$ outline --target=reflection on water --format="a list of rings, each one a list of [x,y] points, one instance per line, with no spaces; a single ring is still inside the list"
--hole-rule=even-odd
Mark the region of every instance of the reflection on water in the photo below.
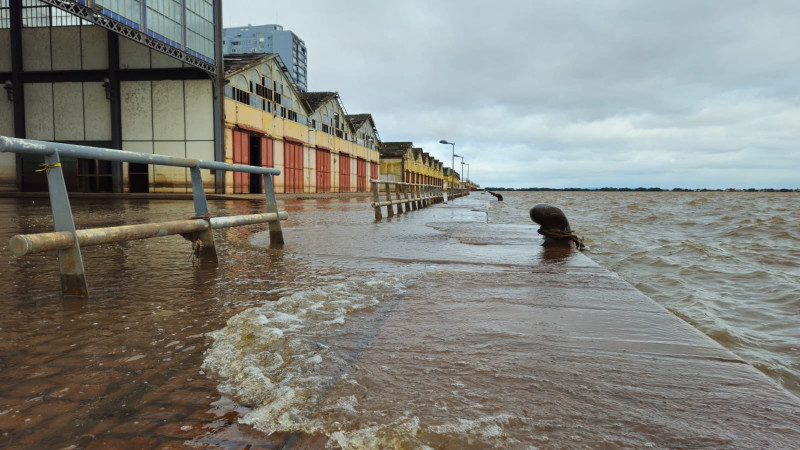
[[[649,410],[626,410],[601,387],[565,389],[557,380],[571,378],[580,358],[572,353],[532,355],[518,308],[537,296],[535,286],[513,283],[536,267],[543,271],[587,263],[571,249],[542,248],[526,209],[542,201],[560,206],[591,247],[590,256],[790,388],[798,392],[797,324],[800,248],[792,196],[725,197],[708,194],[504,193],[505,202],[484,199],[485,194],[375,222],[367,198],[280,201],[291,217],[284,225],[287,245],[281,250],[269,249],[266,225],[215,231],[219,266],[192,266],[190,245],[177,236],[82,249],[92,299],[61,298],[54,255],[13,258],[6,245],[11,234],[50,231],[48,202],[0,199],[0,302],[0,362],[4,376],[0,388],[0,445],[20,447],[157,446],[190,442],[224,447],[267,446],[297,441],[297,431],[325,438],[301,442],[322,448],[328,440],[346,447],[514,447],[603,443],[610,446],[725,446],[731,443],[707,438],[680,420],[692,414],[675,410],[663,427],[644,426],[637,420]],[[193,215],[191,202],[82,200],[73,206],[79,228],[176,219]],[[210,203],[214,215],[250,214],[264,210],[261,202],[222,201]],[[438,288],[453,279],[464,292],[483,292],[446,303],[439,301]],[[618,384],[626,385],[631,378],[623,360],[612,360]],[[532,418],[535,403],[539,417],[572,416],[571,424]],[[753,212],[748,217],[732,216],[735,205]],[[694,433],[696,441],[669,440]],[[475,203],[469,208],[458,208],[459,201]],[[557,280],[565,286],[584,280]],[[275,435],[268,437],[241,424]],[[491,201],[487,225],[485,202]]]

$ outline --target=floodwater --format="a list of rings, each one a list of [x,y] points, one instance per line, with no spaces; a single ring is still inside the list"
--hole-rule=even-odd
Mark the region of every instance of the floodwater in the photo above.
[[[596,262],[618,274],[635,287],[793,392],[800,394],[800,220],[800,193],[696,192],[503,192],[505,202],[492,204],[491,221],[499,223],[525,223],[525,213],[533,203],[548,203],[559,206],[566,214],[572,227],[585,237],[590,249],[584,253]]]
[[[486,268],[469,262],[475,259],[500,264],[534,265],[542,262],[537,233],[527,216],[527,208],[542,201],[560,206],[591,248],[585,253],[794,392],[799,392],[800,236],[796,194],[670,193],[504,193],[505,203],[479,193],[457,202],[471,202],[471,210],[439,205],[375,223],[367,198],[279,201],[291,220],[284,222],[285,248],[270,250],[265,226],[242,227],[214,233],[220,258],[218,266],[193,266],[189,244],[176,236],[82,249],[92,298],[61,298],[54,255],[13,258],[6,245],[11,234],[50,231],[49,204],[44,200],[0,199],[0,371],[0,447],[52,448],[210,446],[232,448],[302,442],[306,446],[495,448],[566,445],[669,446],[670,440],[647,441],[662,430],[636,429],[632,412],[604,411],[626,417],[631,428],[602,436],[556,423],[526,421],[526,406],[517,398],[533,396],[552,381],[533,377],[523,348],[509,348],[502,369],[486,365],[499,359],[475,339],[515,340],[514,305],[499,292],[494,293],[503,321],[480,325],[460,303],[449,307],[436,300],[438,287],[456,278],[465,290],[481,288]],[[79,200],[72,204],[79,228],[157,221],[193,216],[191,201]],[[210,206],[215,216],[261,212],[263,202],[215,201]],[[479,242],[487,218],[513,245],[501,252]],[[731,443],[672,441],[676,446],[723,446]],[[506,396],[480,386],[488,379],[508,389]],[[420,323],[441,333],[417,335]],[[430,295],[407,302],[410,289]],[[443,338],[463,331],[463,341]]]

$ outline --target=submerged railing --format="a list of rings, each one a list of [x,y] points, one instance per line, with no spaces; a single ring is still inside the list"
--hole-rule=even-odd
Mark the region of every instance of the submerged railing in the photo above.
[[[421,184],[375,180],[373,178],[372,182],[373,201],[371,205],[375,210],[375,216],[376,220],[382,219],[381,207],[386,206],[388,218],[395,216],[393,206],[397,204],[397,214],[402,214],[404,210],[403,204],[406,212],[426,207],[432,204],[439,203],[445,201],[444,190],[441,186],[426,184]],[[458,197],[469,194],[465,189],[455,189],[455,196]],[[382,201],[380,199],[381,186],[385,194],[386,200]],[[391,199],[394,193],[395,198]]]
[[[88,296],[88,289],[80,247],[169,235],[180,234],[191,241],[196,256],[203,262],[218,262],[212,229],[224,228],[269,222],[270,246],[280,246],[284,244],[280,221],[289,218],[287,213],[278,211],[271,175],[279,175],[280,171],[276,169],[211,161],[97,148],[92,147],[5,137],[0,135],[0,153],[7,152],[43,156],[45,160],[41,170],[46,172],[55,232],[12,236],[9,246],[15,255],[22,256],[38,252],[57,250],[62,290],[65,294]],[[76,230],[59,156],[189,168],[191,176],[195,216],[187,220]],[[200,169],[231,171],[263,175],[267,213],[211,218],[201,176]]]

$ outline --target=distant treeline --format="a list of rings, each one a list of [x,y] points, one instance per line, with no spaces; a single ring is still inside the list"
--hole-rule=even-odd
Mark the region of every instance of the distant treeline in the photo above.
[[[486,187],[485,191],[612,191],[651,192],[743,192],[798,192],[800,189],[775,189],[771,188],[759,189],[754,188],[742,189],[690,189],[680,188],[666,189],[655,187],[643,188],[645,187],[631,188],[615,188],[611,187],[595,188],[542,188],[538,187],[520,188]]]

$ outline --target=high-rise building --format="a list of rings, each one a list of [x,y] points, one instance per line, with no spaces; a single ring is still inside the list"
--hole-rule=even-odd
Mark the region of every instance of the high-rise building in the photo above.
[[[224,28],[223,50],[225,54],[268,53],[277,53],[287,67],[291,77],[297,88],[303,91],[307,91],[307,51],[304,41],[290,30],[284,30],[281,25],[273,24],[254,26],[250,25],[242,27]]]

